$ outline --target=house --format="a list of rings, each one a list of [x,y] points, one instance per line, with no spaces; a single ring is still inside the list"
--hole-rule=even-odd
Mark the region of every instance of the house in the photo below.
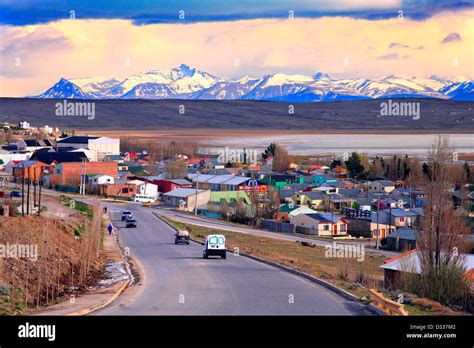
[[[179,188],[172,191],[163,194],[163,200],[165,204],[175,207],[179,207],[179,209],[191,212],[200,207],[207,205],[210,200],[211,192],[210,190],[183,188]]]
[[[192,184],[190,181],[183,179],[164,179],[160,180],[152,180],[153,182],[154,183],[158,185],[158,188],[159,192],[164,193],[174,190],[178,188],[192,188]]]
[[[210,201],[210,203],[219,204],[223,204],[224,201],[229,204],[233,204],[237,202],[237,201],[241,201],[246,203],[249,204],[251,203],[249,198],[247,194],[237,191],[216,191],[212,192],[211,190]]]
[[[372,214],[370,231],[374,237],[378,235],[380,238],[384,238],[388,236],[388,234],[394,232],[397,228],[406,227],[414,228],[418,226],[421,221],[423,214],[422,208],[401,209],[397,208],[398,209],[387,209],[381,210]]]
[[[217,175],[212,178],[210,178],[207,182],[209,186],[207,187],[212,191],[220,191],[221,189],[222,184],[228,180],[229,180],[235,177],[232,175]],[[248,178],[244,178],[247,180],[248,180]]]
[[[232,191],[243,191],[248,193],[253,192],[267,192],[268,186],[264,184],[259,180],[255,179],[252,179],[248,177],[240,176],[234,176],[234,177],[224,182],[222,186],[223,190]]]
[[[26,121],[20,121],[18,125],[19,128],[22,129],[26,130],[30,128],[30,123]]]
[[[300,183],[300,184],[304,183],[304,178],[300,176],[300,177],[294,176],[296,175],[284,174],[273,173],[269,174],[265,174],[261,181],[269,186],[273,186],[278,190],[282,189],[285,185],[296,183]]]
[[[348,228],[348,223],[343,216],[326,212],[323,213],[305,214],[301,214],[297,215],[294,219],[294,224],[296,227],[296,231],[300,230],[301,231],[305,230],[309,234],[313,234],[319,236],[333,236],[346,235]]]
[[[213,159],[209,160],[206,160],[203,165],[203,168],[207,170],[218,169],[223,169],[225,168],[225,164]]]
[[[16,163],[13,162],[19,163],[18,162],[24,161],[30,158],[30,154],[9,153],[0,153],[0,160],[2,160],[5,164],[6,165],[10,163],[10,161],[12,165]]]
[[[295,203],[293,199],[293,195],[295,194],[295,191],[291,189],[281,189],[280,191],[279,189],[280,201],[282,203]]]
[[[399,228],[387,236],[387,248],[391,250],[400,251],[404,251],[411,250],[416,248],[416,241],[419,234],[419,230],[408,228]]]
[[[210,188],[210,186],[208,182],[211,178],[215,177],[215,175],[202,174],[198,173],[194,173],[192,174],[188,174],[187,177],[199,188],[204,189],[206,190]]]
[[[301,205],[306,205],[314,209],[317,209],[321,207],[326,197],[325,193],[320,191],[308,191],[306,192],[298,192],[293,195],[293,200],[296,204]]]
[[[293,204],[282,204],[278,209],[277,213],[275,218],[277,222],[289,222],[289,213],[297,208],[292,205]]]
[[[137,193],[143,195],[151,196],[157,198],[159,197],[158,185],[157,185],[150,181],[146,180],[145,181],[141,183],[136,185],[137,187]]]
[[[386,289],[396,288],[402,274],[405,273],[420,274],[422,269],[421,266],[421,253],[418,249],[414,249],[386,261],[383,265],[379,266],[384,270],[384,285]],[[460,254],[460,261],[465,269],[465,274],[472,280],[472,275],[474,271],[474,254]]]
[[[34,181],[38,181],[39,179],[43,177],[44,167],[50,167],[46,164],[38,161],[30,160],[26,160],[13,165],[12,168],[12,174],[16,183],[20,182],[22,178],[26,179],[30,179]]]
[[[310,208],[306,206],[301,206],[297,207],[288,213],[288,216],[290,223],[294,223],[294,218],[299,215],[302,214],[310,214],[317,213],[317,211]]]
[[[396,189],[395,184],[395,183],[391,181],[387,180],[377,180],[372,182],[368,182],[368,188],[369,192],[380,192],[389,193]]]
[[[113,176],[105,175],[93,175],[89,177],[89,182],[90,180],[91,185],[95,186],[96,185],[110,184],[114,184],[114,178]]]
[[[337,179],[333,176],[329,174],[317,174],[313,176],[312,181],[312,185],[315,186],[319,186],[326,183],[337,182]]]
[[[54,166],[53,173],[48,176],[49,184],[51,186],[61,185],[66,186],[79,186],[81,182],[81,175],[95,174],[96,175],[101,174],[116,177],[118,172],[116,163],[112,162],[63,162],[57,164]]]

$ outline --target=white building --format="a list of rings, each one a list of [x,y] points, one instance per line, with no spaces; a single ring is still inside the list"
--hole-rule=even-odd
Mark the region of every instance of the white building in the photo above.
[[[146,195],[150,196],[155,197],[155,199],[159,197],[158,186],[158,185],[152,183],[139,180],[131,180],[133,181],[128,181],[127,184],[132,185],[136,185],[137,188],[136,193],[142,195]]]
[[[88,149],[96,154],[96,160],[101,162],[103,158],[108,155],[120,155],[120,140],[104,137],[76,136],[71,136],[66,138],[60,139],[57,140],[57,150],[59,151],[64,150],[81,149],[85,148]]]
[[[163,200],[166,204],[171,206],[178,207],[183,210],[190,212],[194,211],[197,204],[197,208],[207,205],[210,200],[211,192],[210,190],[197,190],[193,188],[179,188],[163,194]]]
[[[314,214],[318,212],[306,206],[300,206],[290,212],[289,213],[289,219],[290,223],[294,223],[294,221],[295,217],[301,214]]]
[[[45,125],[43,128],[43,131],[47,134],[52,134],[53,132],[53,127],[47,126],[49,125]]]
[[[90,178],[91,184],[91,185],[96,186],[94,185],[110,184],[114,184],[114,177],[107,175],[97,175]]]
[[[97,160],[99,161],[103,160],[104,157],[108,155],[120,155],[120,139],[114,139],[106,137],[99,137],[101,138],[93,139],[89,140],[89,144],[88,148],[97,154]]]
[[[25,130],[30,128],[30,123],[26,121],[22,121],[20,122],[19,123],[19,128],[24,129],[25,129]]]

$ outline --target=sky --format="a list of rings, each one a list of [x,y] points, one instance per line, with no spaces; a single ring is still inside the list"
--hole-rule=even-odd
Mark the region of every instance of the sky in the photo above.
[[[325,0],[321,1],[175,0],[98,1],[0,0],[0,97],[24,96],[39,93],[50,87],[61,78],[83,78],[93,76],[114,76],[121,78],[140,72],[176,67],[183,63],[223,78],[238,78],[245,75],[258,76],[274,73],[303,74],[312,75],[319,71],[338,77],[375,78],[388,75],[427,77],[435,75],[445,78],[474,79],[474,0],[461,1],[401,0]]]

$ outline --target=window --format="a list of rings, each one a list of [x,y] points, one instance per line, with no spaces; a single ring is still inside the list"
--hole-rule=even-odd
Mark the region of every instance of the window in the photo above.
[[[209,244],[218,244],[218,238],[216,237],[213,237],[209,238]]]
[[[347,225],[345,224],[341,224],[340,226],[340,230],[341,232],[345,232],[347,229]]]
[[[324,231],[328,231],[329,229],[329,225],[325,224],[324,226],[323,224],[323,229]]]

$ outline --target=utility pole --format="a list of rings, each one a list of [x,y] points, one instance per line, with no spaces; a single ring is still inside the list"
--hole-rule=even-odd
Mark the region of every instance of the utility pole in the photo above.
[[[39,189],[38,200],[38,216],[40,216],[41,210],[41,187],[43,183],[42,181],[43,167],[41,167],[39,182],[39,186],[38,191]]]
[[[85,186],[86,176],[85,178],[86,172],[86,166],[85,168],[86,163],[86,159],[84,157],[82,160],[82,164],[81,181],[80,194],[83,195],[85,194]]]
[[[377,196],[377,222],[376,239],[376,249],[379,249],[379,221],[380,203],[380,197],[378,193]]]
[[[36,179],[37,181],[36,175],[37,167],[33,168],[33,179],[34,177],[33,184],[33,207],[35,207],[37,206],[36,195],[36,184],[37,186]]]
[[[21,168],[22,178],[22,218],[24,215],[24,165],[23,163]]]
[[[31,176],[30,167],[27,167],[28,171],[27,170],[28,174],[27,191],[27,215],[29,215],[30,199],[30,190]]]

